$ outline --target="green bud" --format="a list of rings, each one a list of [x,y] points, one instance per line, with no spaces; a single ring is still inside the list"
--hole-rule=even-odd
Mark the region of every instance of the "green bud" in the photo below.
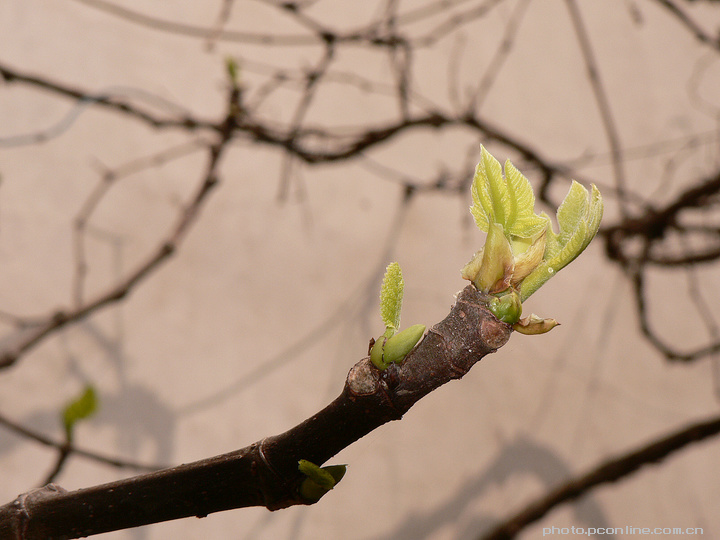
[[[514,259],[511,246],[504,233],[502,225],[495,223],[490,223],[482,260],[478,275],[474,279],[474,283],[480,291],[493,293],[501,291],[508,287],[514,270]]]
[[[238,63],[235,58],[230,57],[226,57],[225,62],[225,66],[227,74],[233,86],[236,87],[238,86],[239,78],[239,67]]]
[[[423,333],[425,332],[426,326],[421,324],[416,324],[396,334],[388,339],[385,343],[383,350],[383,362],[386,366],[392,363],[401,363],[407,354],[412,350],[422,337]]]
[[[323,467],[322,468],[309,461],[303,459],[298,462],[298,468],[306,477],[300,485],[299,492],[302,497],[309,502],[316,502],[336,485],[343,477],[346,471],[347,465],[335,465]]]
[[[383,347],[387,338],[380,336],[375,342],[371,350],[370,355],[370,359],[373,364],[380,370],[386,370],[390,363],[385,363],[383,356]]]
[[[500,320],[509,324],[514,324],[518,322],[522,313],[522,306],[519,294],[514,289],[512,291],[499,297],[493,297],[487,308]]]
[[[519,301],[523,302],[559,271],[575,259],[588,245],[598,232],[603,213],[603,199],[595,185],[589,190],[573,180],[567,195],[557,211],[557,233],[545,213],[535,214],[534,207],[535,200],[531,184],[508,160],[505,164],[504,173],[500,163],[482,147],[481,156],[471,188],[472,201],[471,212],[478,227],[487,233],[486,244],[462,270],[462,277],[473,282],[478,290],[499,297],[488,306],[499,319],[510,324],[518,323],[521,312]],[[519,326],[519,332],[536,333],[550,325],[533,320]],[[511,296],[501,295],[506,290],[518,291]]]
[[[88,384],[81,395],[71,402],[67,404],[62,413],[62,418],[68,442],[72,440],[74,428],[77,423],[92,416],[98,410],[98,399],[94,387]]]

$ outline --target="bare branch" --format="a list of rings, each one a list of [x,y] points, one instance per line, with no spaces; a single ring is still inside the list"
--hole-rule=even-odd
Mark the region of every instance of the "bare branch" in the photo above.
[[[73,455],[79,456],[117,468],[124,468],[133,469],[139,471],[154,471],[163,467],[162,465],[152,465],[135,462],[131,460],[106,456],[99,453],[80,448],[67,442],[57,442],[42,434],[29,429],[0,415],[0,425],[17,434],[32,440],[43,445],[54,448],[68,456]]]
[[[67,325],[81,320],[98,310],[119,301],[128,295],[132,290],[176,251],[191,225],[196,219],[208,195],[218,182],[217,171],[220,158],[232,137],[236,125],[235,121],[234,108],[238,97],[236,89],[230,95],[230,111],[225,121],[221,126],[221,136],[217,143],[210,146],[208,162],[204,176],[194,195],[181,212],[175,225],[166,238],[160,243],[159,247],[122,280],[90,300],[69,311],[58,311],[51,315],[42,323],[27,329],[17,342],[0,353],[0,369],[11,367],[26,352],[35,346],[48,336]]]
[[[494,527],[491,531],[480,536],[480,540],[506,540],[514,538],[520,531],[543,517],[554,508],[582,496],[599,485],[615,482],[633,474],[646,465],[655,464],[691,444],[697,443],[720,433],[720,416],[682,428],[667,436],[620,456],[611,458],[586,473],[559,486],[528,505],[523,509]]]
[[[714,37],[709,35],[674,2],[671,0],[653,0],[658,4],[668,10],[682,24],[690,31],[698,41],[720,51],[720,37]]]
[[[161,118],[139,108],[130,102],[118,97],[114,97],[110,95],[96,94],[39,76],[23,73],[8,66],[0,64],[0,76],[8,83],[24,83],[50,92],[56,95],[75,100],[82,104],[86,103],[101,106],[140,120],[156,128],[179,128],[190,131],[202,128],[217,130],[217,126],[206,121],[202,121],[188,116],[181,118]]]
[[[511,327],[495,318],[486,308],[487,297],[470,285],[461,292],[449,315],[434,327],[399,366],[394,365],[381,372],[366,358],[357,363],[349,372],[343,391],[338,398],[321,411],[285,433],[265,439],[235,452],[99,486],[68,492],[54,485],[22,495],[12,502],[0,508],[0,538],[20,535],[27,540],[51,537],[70,537],[85,536],[190,516],[203,517],[213,512],[249,506],[263,506],[273,510],[314,502],[303,499],[298,490],[304,478],[297,468],[300,458],[320,465],[363,436],[387,422],[400,419],[417,401],[445,383],[462,377],[481,359],[504,345],[510,337]]]
[[[609,100],[601,80],[598,67],[588,33],[581,16],[580,10],[575,0],[566,0],[571,19],[583,57],[587,72],[603,125],[612,157],[612,161],[615,183],[615,188],[618,194],[619,209],[624,216],[627,212],[625,205],[626,178],[624,170],[621,145],[617,126],[612,114]]]

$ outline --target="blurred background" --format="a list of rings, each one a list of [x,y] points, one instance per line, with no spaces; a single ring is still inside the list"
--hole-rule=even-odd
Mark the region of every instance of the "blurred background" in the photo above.
[[[553,214],[573,179],[598,185],[605,198],[605,216],[599,236],[582,256],[526,302],[524,311],[555,318],[563,325],[543,337],[517,336],[465,376],[428,395],[399,422],[384,425],[331,460],[350,464],[343,483],[316,505],[282,510],[244,509],[102,535],[112,539],[228,538],[251,539],[479,539],[552,490],[644,448],[663,448],[660,462],[587,489],[520,529],[519,539],[541,538],[545,527],[702,527],[705,538],[720,538],[719,430],[720,354],[720,2],[679,0],[482,0],[278,1],[2,0],[0,9],[0,502],[49,481],[72,490],[234,450],[300,423],[336,397],[351,366],[366,355],[368,340],[384,331],[378,308],[379,281],[388,262],[399,261],[406,281],[402,326],[443,320],[464,282],[459,271],[485,240],[469,214],[470,184],[482,143],[502,162],[509,159],[529,178],[537,193],[536,209]],[[62,410],[90,385],[98,395],[98,412],[75,427],[70,451],[63,452]]]

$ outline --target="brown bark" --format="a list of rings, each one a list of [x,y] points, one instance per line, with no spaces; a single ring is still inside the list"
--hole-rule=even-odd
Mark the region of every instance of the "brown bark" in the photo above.
[[[286,432],[260,441],[237,451],[192,463],[68,493],[54,484],[22,495],[14,501],[0,508],[0,538],[40,539],[80,537],[191,516],[203,517],[214,512],[249,506],[264,506],[271,510],[307,503],[297,491],[304,477],[298,470],[298,461],[302,458],[321,465],[337,453],[376,428],[392,420],[399,420],[418,400],[445,383],[464,376],[475,363],[508,342],[512,327],[497,320],[485,307],[485,297],[469,285],[460,293],[449,315],[434,327],[400,365],[380,371],[365,357],[350,370],[341,395],[318,413]]]

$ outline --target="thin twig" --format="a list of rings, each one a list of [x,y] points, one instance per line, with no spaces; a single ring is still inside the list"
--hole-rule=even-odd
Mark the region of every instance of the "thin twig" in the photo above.
[[[646,465],[655,464],[691,444],[697,443],[720,433],[720,416],[682,428],[660,439],[622,455],[611,458],[584,474],[568,481],[545,494],[496,526],[490,531],[480,536],[480,540],[508,540],[514,538],[523,529],[539,520],[556,507],[586,494],[599,485],[615,482],[632,475]]]
[[[704,44],[708,45],[717,50],[720,51],[720,37],[716,36],[714,37],[708,34],[693,20],[675,3],[670,0],[654,0],[656,3],[665,8],[678,20],[684,25],[697,40]]]
[[[209,157],[204,176],[194,195],[179,215],[176,224],[154,252],[150,255],[123,279],[92,299],[71,310],[59,310],[47,318],[44,323],[26,330],[17,342],[0,353],[0,369],[11,367],[25,353],[41,342],[43,339],[69,324],[74,323],[105,307],[123,299],[141,282],[156,269],[176,251],[191,225],[196,219],[208,195],[218,182],[217,171],[219,160],[232,137],[236,123],[232,111],[224,122],[220,140],[209,148]],[[229,108],[233,109],[234,101]]]
[[[0,424],[11,431],[26,438],[46,446],[54,448],[60,452],[64,452],[68,455],[74,455],[82,457],[107,465],[117,468],[125,468],[134,470],[151,472],[167,466],[158,464],[156,465],[140,463],[125,458],[109,457],[93,451],[87,450],[65,442],[58,442],[40,433],[30,429],[1,415],[0,416]]]
[[[618,194],[619,208],[623,216],[627,215],[625,191],[626,187],[626,178],[624,170],[622,151],[618,129],[612,113],[610,103],[600,77],[598,66],[589,37],[578,6],[575,0],[565,0],[585,64],[589,80],[597,105],[606,135],[611,154],[615,181],[615,187]]]

